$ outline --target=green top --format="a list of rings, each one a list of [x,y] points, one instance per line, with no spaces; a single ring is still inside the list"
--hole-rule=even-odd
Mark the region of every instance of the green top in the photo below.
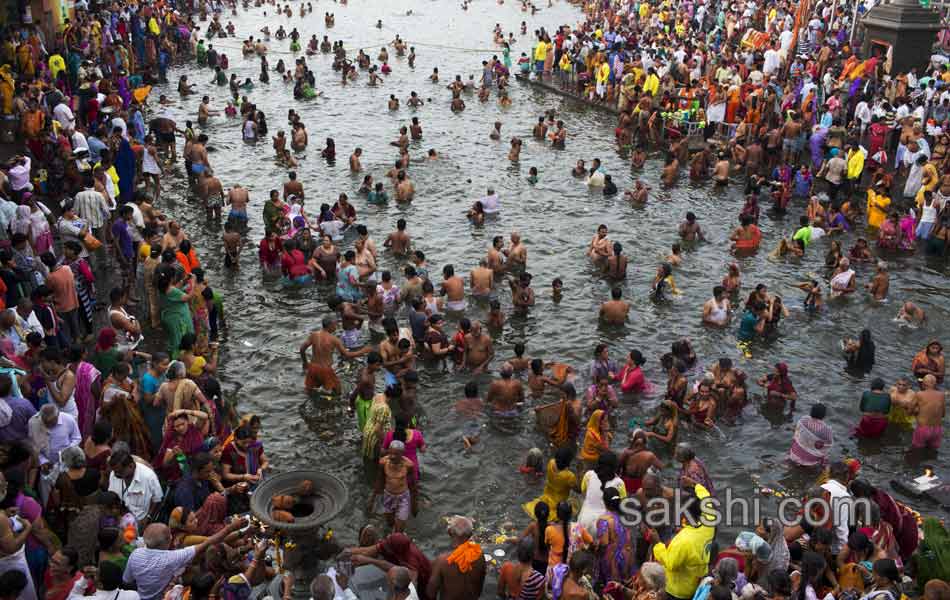
[[[384,191],[377,192],[373,190],[368,193],[367,198],[367,202],[371,204],[383,204],[388,202],[388,194]]]
[[[90,358],[90,361],[100,373],[103,380],[110,375],[115,365],[119,363],[122,357],[121,353],[114,347],[107,350],[95,352]]]
[[[811,229],[811,225],[807,225],[802,227],[796,231],[793,237],[793,240],[797,240],[801,239],[803,243],[806,248],[810,244],[811,240],[812,233]]]
[[[869,391],[865,391],[862,395],[860,405],[860,411],[863,413],[875,413],[886,414],[890,411],[891,405],[891,400],[890,395],[885,392]]]

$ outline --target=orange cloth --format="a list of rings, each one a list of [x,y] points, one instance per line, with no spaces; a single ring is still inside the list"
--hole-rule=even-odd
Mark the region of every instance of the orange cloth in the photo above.
[[[461,573],[465,573],[471,570],[473,563],[483,556],[483,552],[481,546],[475,542],[468,540],[457,547],[447,558],[448,563],[457,566]]]
[[[585,436],[579,458],[588,461],[597,461],[604,448],[609,442],[609,438],[605,440],[601,428],[602,419],[606,417],[604,410],[598,409],[591,416],[588,422]]]
[[[340,380],[332,368],[312,363],[307,368],[305,379],[305,390],[310,391],[322,387],[331,391],[341,389]]]

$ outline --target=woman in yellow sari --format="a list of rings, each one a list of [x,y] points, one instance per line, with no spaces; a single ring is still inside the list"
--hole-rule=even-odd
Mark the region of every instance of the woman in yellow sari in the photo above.
[[[573,457],[573,450],[568,447],[561,447],[555,453],[555,457],[549,460],[547,467],[544,489],[542,495],[522,505],[525,511],[531,519],[535,518],[535,506],[539,503],[547,504],[552,515],[556,514],[557,504],[562,501],[569,501],[571,489],[577,489],[577,479],[575,473],[569,468]]]
[[[588,422],[586,431],[581,451],[579,456],[580,460],[587,462],[596,462],[599,458],[601,453],[609,449],[610,442],[613,436],[610,430],[610,426],[607,414],[603,409],[597,409],[591,416]]]

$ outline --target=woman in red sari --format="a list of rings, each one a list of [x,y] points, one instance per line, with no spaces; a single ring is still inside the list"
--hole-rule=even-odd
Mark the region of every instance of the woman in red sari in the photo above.
[[[204,419],[208,417],[204,412],[181,409],[168,415],[163,439],[158,452],[153,460],[153,465],[158,473],[166,480],[171,482],[180,479],[182,475],[179,460],[185,460],[204,449],[204,439],[199,429],[191,423],[189,417]]]

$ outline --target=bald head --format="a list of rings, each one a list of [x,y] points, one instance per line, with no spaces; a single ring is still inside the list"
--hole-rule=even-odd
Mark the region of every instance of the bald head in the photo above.
[[[159,523],[154,523],[147,526],[143,534],[143,539],[147,548],[152,549],[159,549],[166,550],[170,545],[171,539],[170,530],[166,525]]]
[[[335,593],[334,583],[330,577],[326,575],[318,575],[312,582],[310,588],[312,600],[333,600]]]
[[[387,578],[394,594],[400,595],[405,594],[409,591],[409,587],[411,583],[411,576],[409,571],[406,567],[396,566],[390,569],[387,573]]]

